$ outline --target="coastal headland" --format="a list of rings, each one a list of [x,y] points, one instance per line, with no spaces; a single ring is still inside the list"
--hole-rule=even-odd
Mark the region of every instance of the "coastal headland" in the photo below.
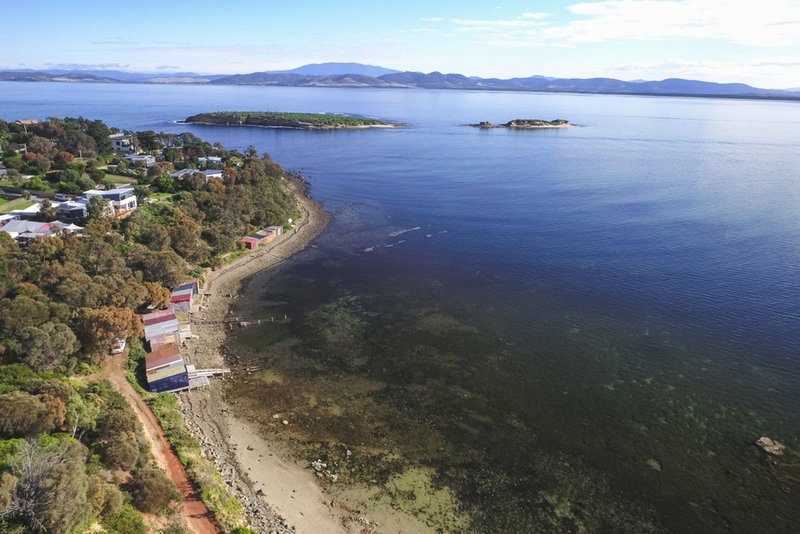
[[[401,124],[375,119],[359,117],[340,114],[280,112],[240,112],[217,112],[196,114],[186,118],[183,122],[190,124],[222,126],[243,126],[316,130],[347,129],[378,128],[390,128],[399,127]]]
[[[482,121],[468,126],[484,129],[504,128],[513,129],[538,129],[561,128],[569,128],[575,125],[566,120],[562,119],[549,120],[535,119],[514,119],[505,123],[495,123],[488,121]]]

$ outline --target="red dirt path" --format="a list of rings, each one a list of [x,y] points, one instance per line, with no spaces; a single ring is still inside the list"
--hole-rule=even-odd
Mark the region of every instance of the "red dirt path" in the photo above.
[[[156,417],[139,394],[127,380],[124,373],[127,357],[127,352],[109,357],[101,377],[109,380],[128,401],[142,424],[145,436],[150,444],[156,462],[173,482],[183,497],[183,501],[178,510],[192,531],[199,534],[217,534],[221,532],[214,521],[212,515],[193,486],[184,467],[178,458],[165,436]]]

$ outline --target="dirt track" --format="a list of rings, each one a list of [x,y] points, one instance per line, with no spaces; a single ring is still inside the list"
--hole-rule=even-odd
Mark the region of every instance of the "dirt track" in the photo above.
[[[178,510],[188,526],[194,532],[200,534],[215,534],[221,532],[214,521],[210,512],[192,484],[185,469],[166,438],[157,419],[140,395],[125,378],[125,370],[128,352],[108,358],[102,377],[110,381],[128,401],[142,424],[145,437],[149,443],[157,465],[165,471],[168,477],[172,480],[183,497],[183,501]]]

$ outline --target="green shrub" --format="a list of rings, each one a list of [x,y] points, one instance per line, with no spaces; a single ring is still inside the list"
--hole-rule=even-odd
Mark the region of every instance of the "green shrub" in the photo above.
[[[147,534],[147,530],[142,516],[130,505],[126,503],[117,514],[107,518],[103,521],[103,525],[109,530],[109,534]]]
[[[173,483],[160,468],[146,467],[134,472],[133,477],[128,486],[135,506],[143,512],[156,514],[166,511],[171,501],[179,499],[179,495]]]

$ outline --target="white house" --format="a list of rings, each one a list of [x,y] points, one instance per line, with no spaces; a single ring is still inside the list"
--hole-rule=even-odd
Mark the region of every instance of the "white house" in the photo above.
[[[88,199],[95,197],[100,197],[109,201],[116,216],[122,216],[138,208],[138,202],[133,187],[123,187],[109,190],[89,190],[84,193]]]
[[[123,159],[134,165],[140,164],[148,168],[156,164],[156,158],[151,155],[139,155],[133,154],[131,155],[126,155]]]
[[[215,156],[209,156],[207,157],[198,157],[198,164],[204,167],[210,164],[221,164],[223,158]]]
[[[133,135],[120,132],[120,133],[111,134],[109,137],[112,144],[112,149],[116,152],[124,154],[130,154],[136,152]]]
[[[211,178],[215,178],[222,179],[223,175],[223,171],[213,169],[209,170],[187,169],[181,169],[170,174],[171,177],[178,180],[182,180],[185,176],[190,175],[197,173],[204,175],[206,182]]]

